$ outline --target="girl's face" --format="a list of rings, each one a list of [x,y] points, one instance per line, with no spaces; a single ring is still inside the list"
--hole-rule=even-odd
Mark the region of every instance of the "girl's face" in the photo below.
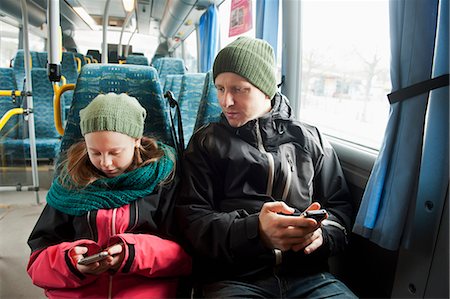
[[[90,161],[94,166],[108,177],[115,177],[125,172],[131,164],[133,160],[135,147],[139,147],[141,139],[137,139],[121,133],[110,131],[100,131],[89,133],[84,136]]]

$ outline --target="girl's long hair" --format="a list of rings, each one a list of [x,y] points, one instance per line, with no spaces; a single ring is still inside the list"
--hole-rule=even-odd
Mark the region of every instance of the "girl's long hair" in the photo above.
[[[90,160],[88,154],[85,141],[83,140],[74,144],[68,149],[66,157],[60,164],[60,177],[61,183],[68,187],[74,188],[74,186],[67,186],[68,179],[73,182],[76,188],[80,188],[84,187],[100,178],[105,178],[106,176],[93,165]],[[128,169],[124,172],[128,172],[140,167],[147,165],[158,160],[164,156],[164,151],[159,148],[155,139],[147,137],[142,137],[140,146],[135,148],[132,162]],[[166,180],[166,182],[170,181],[173,177],[175,170],[175,166],[174,168]],[[169,155],[169,158],[172,159],[175,165],[175,158]]]

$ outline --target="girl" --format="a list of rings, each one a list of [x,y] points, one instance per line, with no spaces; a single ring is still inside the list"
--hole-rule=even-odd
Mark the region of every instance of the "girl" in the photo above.
[[[47,204],[29,238],[28,243],[32,251],[27,269],[35,285],[44,288],[47,296],[53,298],[159,298],[175,297],[179,277],[191,273],[191,259],[178,244],[168,239],[171,221],[172,196],[174,192],[174,175],[175,161],[173,148],[143,136],[144,122],[146,112],[136,99],[127,95],[110,93],[97,96],[85,109],[80,110],[80,127],[84,140],[71,146],[47,195]],[[103,259],[85,264],[79,264],[81,258],[105,251]]]

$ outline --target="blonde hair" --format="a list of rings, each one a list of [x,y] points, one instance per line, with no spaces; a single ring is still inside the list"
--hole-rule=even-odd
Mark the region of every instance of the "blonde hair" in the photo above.
[[[73,186],[67,186],[67,178],[74,183],[75,187],[84,187],[98,179],[107,177],[93,165],[90,160],[88,154],[85,141],[83,140],[74,144],[68,149],[66,157],[60,165],[61,169],[60,182],[67,187],[73,188]],[[128,172],[151,163],[159,160],[165,154],[163,150],[159,148],[155,139],[147,137],[142,137],[140,146],[135,148],[135,150],[132,162],[126,172]],[[166,181],[170,181],[173,177],[174,169],[171,174]],[[175,159],[171,155],[167,155],[172,159],[175,166]]]

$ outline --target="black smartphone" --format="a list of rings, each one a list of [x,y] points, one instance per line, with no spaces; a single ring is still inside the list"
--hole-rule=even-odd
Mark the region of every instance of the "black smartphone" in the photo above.
[[[93,255],[86,257],[83,258],[78,261],[78,264],[83,265],[87,265],[95,262],[100,261],[104,259],[109,255],[108,252],[104,251]]]
[[[312,218],[316,220],[318,222],[320,222],[326,218],[327,214],[326,210],[324,209],[320,209],[318,210],[311,210],[303,212],[301,215],[307,218]]]

